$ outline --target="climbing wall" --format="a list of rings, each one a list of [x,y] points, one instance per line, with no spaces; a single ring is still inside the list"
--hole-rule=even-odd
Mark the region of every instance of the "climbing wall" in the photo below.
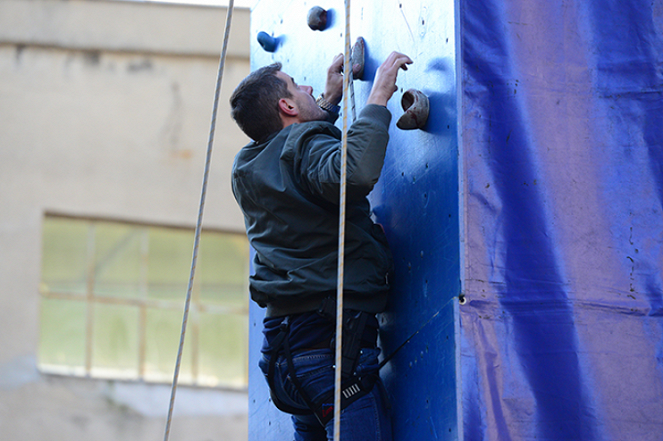
[[[366,70],[363,81],[355,81],[356,104],[360,110],[368,95],[377,67],[393,50],[408,54],[414,61],[407,72],[399,73],[398,89],[388,106],[393,116],[388,150],[381,179],[370,196],[377,221],[384,226],[396,260],[394,287],[387,312],[381,316],[383,355],[396,354],[382,372],[391,402],[396,440],[445,440],[458,438],[457,383],[457,320],[460,285],[456,103],[455,27],[453,2],[437,2],[418,0],[377,2],[354,0],[351,9],[351,42],[361,35],[366,43]],[[345,20],[343,1],[310,2],[306,1],[261,0],[251,12],[252,70],[279,60],[284,70],[300,84],[313,86],[315,97],[323,90],[327,68],[335,55],[343,52]],[[268,391],[261,373],[256,367],[262,337],[260,330],[264,311],[252,304],[251,314],[250,405],[250,441],[289,440],[293,429],[288,417],[278,412],[268,400]],[[430,117],[423,129],[405,131],[396,128],[395,122],[403,113],[401,98],[405,91],[412,88],[422,91],[430,99]],[[325,31],[312,31],[307,24],[307,13],[315,5],[329,11],[329,24]],[[276,39],[274,52],[265,51],[258,43],[258,35],[261,31]]]

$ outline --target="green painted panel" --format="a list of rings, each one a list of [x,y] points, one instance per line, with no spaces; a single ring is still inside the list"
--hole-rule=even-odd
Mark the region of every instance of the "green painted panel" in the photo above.
[[[40,341],[38,354],[39,364],[43,366],[52,366],[57,365],[66,366],[72,369],[84,369],[85,363],[85,342],[86,302],[63,300],[41,299],[40,324]]]
[[[137,378],[139,365],[139,308],[132,306],[96,304],[94,309],[93,346],[92,350],[93,358],[93,370],[101,376],[106,376],[110,375],[125,378]]]
[[[240,387],[245,385],[247,381],[248,318],[245,316],[225,314],[201,314],[200,321],[200,355],[199,374],[202,382],[210,384],[217,383],[222,386]]]

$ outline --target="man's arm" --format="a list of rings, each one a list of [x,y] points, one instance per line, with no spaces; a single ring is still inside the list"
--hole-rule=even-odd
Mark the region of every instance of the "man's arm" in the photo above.
[[[343,54],[338,54],[334,59],[327,71],[327,76],[324,94],[323,97],[326,101],[335,106],[339,104],[342,98],[343,86],[343,74],[344,58]],[[358,65],[353,68],[356,72],[358,69]]]
[[[407,65],[412,64],[412,60],[406,55],[396,52],[392,52],[378,69],[372,89],[366,104],[373,104],[385,106],[397,88],[395,83],[399,69],[407,70]],[[343,84],[343,68],[344,58],[342,54],[338,54],[334,59],[327,72],[327,79],[323,96],[327,102],[335,106],[341,101]],[[358,72],[362,67],[356,64],[353,68],[353,72]]]
[[[334,124],[339,115],[340,107],[338,107],[342,97],[343,79],[343,70],[344,58],[343,54],[338,54],[334,59],[327,71],[327,78],[324,93],[318,98],[317,102],[319,106],[328,113],[327,121]],[[358,64],[353,67],[354,72],[358,72],[361,68]]]
[[[400,69],[407,70],[407,65],[413,61],[405,55],[393,51],[379,68],[366,106],[348,132],[347,192],[349,197],[365,197],[372,189],[379,178],[383,164],[388,138],[388,128],[391,116],[385,106],[396,90],[396,78]],[[340,181],[340,151],[337,139],[322,135],[310,138],[301,163],[303,167],[300,171],[310,190],[335,203],[338,199],[338,185]],[[332,74],[338,71],[343,61],[342,56],[337,56],[329,70],[326,90],[335,91],[340,87],[338,78]],[[341,85],[343,77],[339,73]]]
[[[374,104],[382,106],[386,106],[389,100],[397,89],[396,82],[399,69],[407,70],[407,65],[412,64],[412,60],[406,55],[396,52],[392,52],[378,69],[376,75],[374,83],[366,104]]]

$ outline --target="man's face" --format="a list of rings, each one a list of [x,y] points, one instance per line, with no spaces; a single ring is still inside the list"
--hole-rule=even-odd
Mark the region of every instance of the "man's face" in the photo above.
[[[295,104],[299,113],[299,118],[301,122],[327,120],[327,113],[317,105],[312,95],[313,89],[311,86],[297,85],[293,78],[281,71],[277,71],[275,75],[287,84],[287,88],[292,96],[292,100]]]

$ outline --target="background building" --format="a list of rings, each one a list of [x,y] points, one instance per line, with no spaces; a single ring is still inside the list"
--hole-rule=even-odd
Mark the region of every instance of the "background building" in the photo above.
[[[163,436],[176,349],[187,282],[226,10],[222,8],[90,0],[0,0],[0,363],[0,432],[5,440],[155,440]],[[198,278],[170,440],[245,440],[247,427],[246,362],[247,303],[243,289],[248,253],[241,215],[228,188],[231,159],[247,139],[228,118],[228,95],[249,70],[249,9],[236,9],[225,71],[207,199]]]

